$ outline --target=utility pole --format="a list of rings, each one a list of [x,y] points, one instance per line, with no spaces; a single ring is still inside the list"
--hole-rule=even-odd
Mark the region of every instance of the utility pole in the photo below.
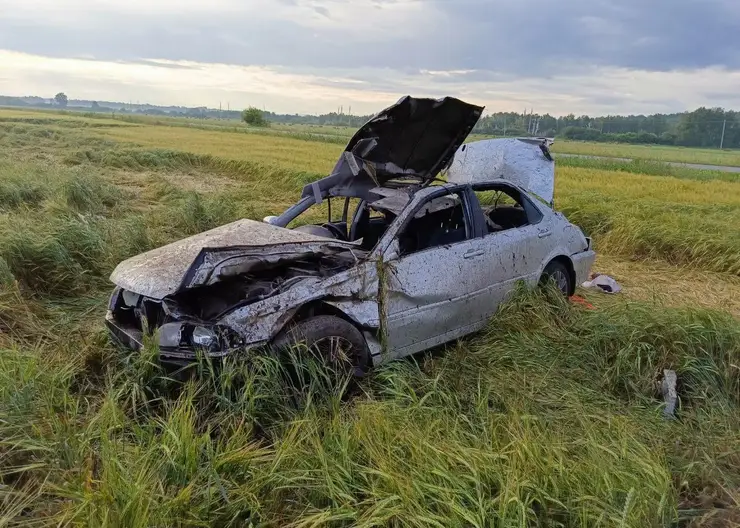
[[[722,135],[721,133],[720,149],[723,149],[723,145],[725,133],[726,125],[726,119],[723,120]]]

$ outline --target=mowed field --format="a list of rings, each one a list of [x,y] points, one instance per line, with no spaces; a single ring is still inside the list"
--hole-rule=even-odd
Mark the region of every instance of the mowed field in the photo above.
[[[555,205],[593,236],[599,256],[595,270],[615,276],[625,291],[614,296],[579,290],[594,310],[539,292],[519,292],[481,334],[434,352],[380,368],[356,384],[332,384],[318,365],[300,365],[306,380],[299,390],[283,380],[283,367],[270,357],[250,356],[185,381],[170,379],[156,364],[156,349],[150,343],[141,354],[127,355],[109,345],[103,323],[112,268],[125,257],[239,218],[260,219],[292,205],[304,185],[329,172],[351,131],[335,127],[273,127],[268,131],[168,119],[118,119],[0,109],[0,526],[524,526],[733,526],[740,523],[740,176],[710,171],[676,170],[657,161],[737,164],[723,152],[608,145],[609,155],[653,160],[644,164],[575,163],[564,160],[557,170]],[[676,421],[663,419],[660,382],[664,368],[678,372],[680,403]]]

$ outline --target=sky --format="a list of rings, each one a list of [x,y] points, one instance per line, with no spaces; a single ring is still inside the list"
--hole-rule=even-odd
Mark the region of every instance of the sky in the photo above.
[[[740,0],[145,0],[0,0],[0,94],[52,96],[61,90],[71,98],[175,105],[241,108],[251,105],[281,113],[322,113],[342,108],[355,114],[373,113],[406,95],[439,97],[451,95],[486,107],[486,112],[533,109],[537,113],[593,115],[684,111],[704,105],[740,109]]]

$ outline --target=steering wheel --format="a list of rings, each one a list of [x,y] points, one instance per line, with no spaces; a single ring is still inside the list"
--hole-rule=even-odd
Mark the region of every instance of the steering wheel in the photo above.
[[[326,223],[321,226],[331,231],[335,234],[337,239],[344,241],[348,240],[347,239],[347,234],[340,229],[340,228],[333,224],[329,223]]]

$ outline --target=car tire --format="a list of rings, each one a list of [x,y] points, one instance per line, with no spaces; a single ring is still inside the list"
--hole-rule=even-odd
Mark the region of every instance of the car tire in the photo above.
[[[574,290],[574,287],[570,272],[562,262],[558,261],[551,261],[545,268],[540,279],[540,285],[545,285],[550,281],[554,282],[563,295],[570,296]]]
[[[329,315],[321,315],[308,318],[291,325],[277,336],[273,342],[274,347],[283,351],[302,344],[309,350],[319,355],[322,361],[328,360],[333,366],[340,365],[344,368],[350,368],[354,376],[361,377],[366,374],[370,366],[370,353],[365,339],[361,331],[351,323],[338,317]]]

